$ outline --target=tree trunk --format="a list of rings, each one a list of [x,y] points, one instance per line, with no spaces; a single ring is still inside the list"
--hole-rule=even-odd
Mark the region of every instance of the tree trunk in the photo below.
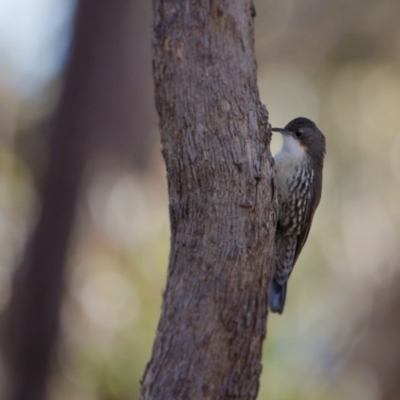
[[[154,0],[153,34],[156,104],[160,119],[161,138],[166,165],[170,200],[171,246],[167,285],[152,356],[144,375],[141,399],[254,399],[258,393],[263,338],[266,334],[267,302],[276,218],[276,202],[269,145],[270,135],[267,112],[260,102],[256,81],[256,66],[253,43],[255,9],[251,0],[162,0]]]

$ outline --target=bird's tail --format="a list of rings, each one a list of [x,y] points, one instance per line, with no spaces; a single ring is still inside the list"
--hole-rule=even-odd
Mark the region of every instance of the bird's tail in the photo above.
[[[274,277],[270,288],[269,299],[269,305],[270,309],[272,312],[282,314],[285,305],[286,293],[287,281],[283,284],[279,284],[276,280]]]

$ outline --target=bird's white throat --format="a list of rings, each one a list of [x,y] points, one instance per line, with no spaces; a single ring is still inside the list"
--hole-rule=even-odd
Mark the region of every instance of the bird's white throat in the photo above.
[[[281,158],[288,158],[292,160],[292,162],[296,163],[301,162],[306,155],[306,151],[305,147],[303,147],[299,141],[291,136],[287,135],[282,135],[283,142],[282,143],[282,147],[280,151],[274,157],[276,161]]]

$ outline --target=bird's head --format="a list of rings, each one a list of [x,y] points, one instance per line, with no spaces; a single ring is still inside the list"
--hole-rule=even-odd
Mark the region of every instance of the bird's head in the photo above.
[[[272,128],[272,132],[280,132],[283,136],[283,146],[293,149],[294,148],[301,147],[297,150],[301,151],[302,149],[313,159],[317,162],[322,162],[326,151],[325,146],[325,137],[313,121],[303,117],[298,117],[289,122],[284,128]]]

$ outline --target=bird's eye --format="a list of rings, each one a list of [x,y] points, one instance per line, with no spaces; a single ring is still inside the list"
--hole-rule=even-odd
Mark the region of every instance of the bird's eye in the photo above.
[[[295,132],[295,136],[298,138],[301,138],[303,135],[303,131],[299,131],[301,130]]]

